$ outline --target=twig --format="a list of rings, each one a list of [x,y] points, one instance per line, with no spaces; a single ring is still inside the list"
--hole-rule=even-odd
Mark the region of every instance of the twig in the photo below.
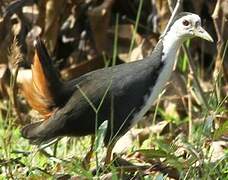
[[[59,141],[58,141],[54,144],[54,148],[53,155],[55,158],[57,156],[57,152],[58,144]]]
[[[11,17],[14,13],[18,13],[18,10],[19,12],[22,8],[22,7],[34,4],[36,2],[33,0],[14,0],[16,1],[12,1],[6,8],[4,15],[5,18],[6,16]]]
[[[18,74],[19,69],[19,65],[16,65],[15,75],[13,77],[12,92],[12,96],[13,94],[12,99],[14,108],[16,113],[19,120],[19,123],[23,123],[23,119],[22,119],[20,111],[18,106],[17,91],[17,87],[16,82]]]
[[[192,129],[193,131],[192,127],[193,123],[192,118],[192,104],[191,95],[191,91],[190,87],[191,89],[191,85],[192,77],[190,73],[188,76],[187,90],[188,88],[188,119],[189,117],[188,123],[189,127],[187,128],[189,129],[188,136],[188,141],[191,142],[192,142]]]
[[[164,36],[167,32],[170,27],[171,24],[174,18],[179,12],[182,6],[183,2],[183,0],[177,0],[177,2],[174,9],[173,8],[171,5],[172,3],[171,4],[170,0],[168,0],[168,2],[170,10],[172,13],[167,25],[163,33],[160,38],[164,37]]]
[[[212,16],[213,21],[216,32],[217,38],[217,55],[215,61],[215,66],[213,74],[215,83],[215,90],[218,101],[221,101],[222,97],[221,96],[221,90],[220,86],[221,78],[221,71],[223,68],[224,78],[228,80],[228,76],[226,72],[223,67],[223,63],[224,57],[223,59],[223,54],[224,41],[222,37],[223,37],[224,25],[224,17],[220,19],[219,20],[219,15],[221,3],[221,0],[218,0],[217,2],[213,13]],[[224,49],[225,52],[227,50],[225,49]],[[222,23],[219,23],[220,22]]]
[[[133,31],[133,33],[130,46],[128,54],[130,55],[133,49],[136,36],[137,30],[138,30],[138,26],[141,15],[141,13],[143,5],[144,0],[140,0],[140,1],[137,14],[135,23]]]
[[[217,36],[217,46],[220,46],[222,42],[222,37],[221,32],[220,32],[218,23],[219,11],[221,3],[221,0],[217,0],[217,2],[213,13],[212,16],[213,21],[215,28]]]
[[[202,102],[206,108],[208,110],[209,110],[209,106],[207,101],[204,95],[204,93],[201,86],[197,76],[196,73],[196,68],[193,62],[192,56],[191,55],[188,49],[185,44],[182,47],[182,48],[186,55],[189,61],[189,63],[190,73],[192,74],[194,82],[195,83],[197,88],[199,92],[199,94],[201,97]]]

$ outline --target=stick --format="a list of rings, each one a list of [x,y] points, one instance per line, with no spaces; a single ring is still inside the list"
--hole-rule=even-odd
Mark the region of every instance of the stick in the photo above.
[[[174,18],[179,12],[182,6],[183,2],[183,0],[177,0],[177,2],[174,9],[172,8],[174,7],[171,7],[172,2],[171,4],[170,0],[168,0],[168,2],[170,10],[172,13],[167,25],[163,33],[160,38],[164,37],[164,36],[167,32],[170,27],[171,24]]]

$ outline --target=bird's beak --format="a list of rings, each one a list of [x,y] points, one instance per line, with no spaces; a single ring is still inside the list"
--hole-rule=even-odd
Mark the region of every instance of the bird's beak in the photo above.
[[[208,41],[213,42],[213,38],[211,37],[207,31],[200,26],[199,26],[195,29],[194,34],[195,36],[199,37]]]

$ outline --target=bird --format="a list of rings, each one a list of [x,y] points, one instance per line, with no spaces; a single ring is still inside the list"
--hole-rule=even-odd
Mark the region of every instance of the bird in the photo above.
[[[151,107],[164,88],[170,77],[175,63],[177,52],[185,40],[195,37],[198,37],[213,42],[212,38],[206,30],[201,25],[201,18],[196,14],[188,12],[180,12],[173,20],[166,32],[160,39],[151,54],[142,60],[100,69],[87,73],[79,77],[74,80],[74,91],[71,96],[62,107],[57,110],[46,120],[32,123],[26,126],[22,130],[22,136],[27,139],[36,144],[44,143],[58,137],[69,136],[83,136],[95,134],[96,130],[106,119],[108,123],[104,139],[104,145],[108,148],[105,162],[110,162],[112,149],[115,144],[118,140],[123,135],[140,120]],[[55,91],[60,91],[57,87]]]

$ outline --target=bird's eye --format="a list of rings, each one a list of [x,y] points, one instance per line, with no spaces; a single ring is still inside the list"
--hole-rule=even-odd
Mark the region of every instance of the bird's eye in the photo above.
[[[188,20],[185,20],[181,23],[185,26],[188,26],[190,24]]]

